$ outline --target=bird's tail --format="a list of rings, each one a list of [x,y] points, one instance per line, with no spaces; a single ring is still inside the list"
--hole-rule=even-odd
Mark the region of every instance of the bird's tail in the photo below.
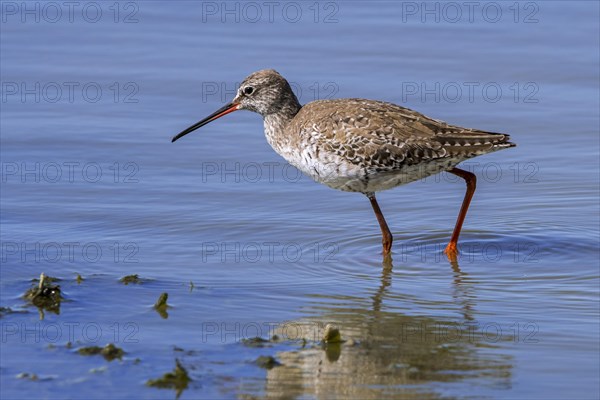
[[[438,134],[435,138],[450,154],[459,154],[473,156],[492,152],[516,146],[516,144],[510,141],[510,136],[507,134],[490,132],[471,129],[462,129],[460,130],[450,131]]]

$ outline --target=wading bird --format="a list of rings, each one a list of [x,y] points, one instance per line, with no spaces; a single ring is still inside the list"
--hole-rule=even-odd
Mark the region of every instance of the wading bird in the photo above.
[[[232,102],[173,137],[172,142],[218,118],[237,110],[250,110],[263,116],[265,135],[270,146],[291,164],[316,181],[338,190],[363,193],[369,199],[381,229],[384,256],[390,256],[393,238],[375,197],[375,193],[446,171],[466,180],[467,190],[451,238],[445,250],[448,257],[455,260],[458,252],[457,242],[468,208],[476,187],[476,177],[473,173],[457,168],[457,164],[467,159],[514,146],[508,135],[455,126],[430,118],[410,109],[386,102],[354,98],[314,101],[302,106],[286,80],[275,70],[261,70],[250,75],[242,82]]]

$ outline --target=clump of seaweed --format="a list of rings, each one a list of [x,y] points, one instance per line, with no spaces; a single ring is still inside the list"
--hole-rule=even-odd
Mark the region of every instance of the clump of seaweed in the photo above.
[[[265,347],[270,341],[266,339],[256,336],[258,337],[248,338],[243,338],[241,341],[242,344],[248,347],[259,348]]]
[[[326,324],[324,332],[322,341],[325,352],[328,360],[334,362],[338,360],[341,354],[341,345],[344,341],[342,338],[340,331],[338,327],[332,324]]]
[[[159,314],[163,319],[167,319],[168,318],[168,314],[167,310],[170,306],[167,303],[168,297],[168,293],[164,292],[159,296],[159,297],[153,307]]]
[[[49,311],[59,315],[60,312],[60,304],[63,299],[61,295],[60,285],[52,285],[59,279],[47,276],[43,273],[41,273],[38,284],[27,291],[24,295],[24,299],[30,302],[38,308],[43,318],[43,311]]]
[[[99,354],[103,356],[106,360],[111,361],[115,359],[121,359],[125,353],[122,349],[117,347],[114,344],[110,343],[105,346],[106,347],[92,346],[79,348],[78,351],[79,354],[88,356],[91,355],[95,355]]]
[[[178,398],[183,391],[187,388],[189,383],[191,380],[186,369],[182,365],[178,359],[175,359],[176,365],[174,371],[166,373],[161,377],[156,379],[151,379],[146,382],[146,386],[154,387],[162,389],[176,389],[176,397]]]
[[[324,331],[323,338],[323,342],[327,344],[332,343],[339,343],[343,342],[339,328],[332,324],[327,324]]]
[[[255,360],[255,364],[262,368],[269,369],[269,370],[275,367],[283,365],[281,363],[277,361],[274,357],[270,356],[260,356]]]
[[[164,292],[159,296],[154,306],[154,308],[159,309],[168,307],[167,303],[168,297],[168,293]]]
[[[126,285],[131,284],[139,284],[143,281],[139,278],[138,274],[131,274],[133,275],[128,275],[123,277],[119,280],[122,284]]]

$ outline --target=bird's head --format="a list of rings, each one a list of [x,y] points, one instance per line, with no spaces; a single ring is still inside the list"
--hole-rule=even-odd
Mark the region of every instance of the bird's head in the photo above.
[[[263,117],[272,114],[291,108],[293,112],[297,112],[300,106],[298,101],[286,79],[281,76],[276,70],[269,69],[255,72],[245,78],[238,88],[237,93],[232,101],[212,114],[186,129],[174,137],[171,142],[173,142],[193,131],[225,115],[238,110],[248,110],[261,114]]]

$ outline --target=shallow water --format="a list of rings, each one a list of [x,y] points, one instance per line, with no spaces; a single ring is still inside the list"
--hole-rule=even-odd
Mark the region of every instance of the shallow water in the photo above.
[[[178,2],[177,6],[145,2],[82,3],[72,12],[59,2],[59,11],[31,1],[28,14],[20,2],[2,2],[1,68],[2,254],[0,305],[15,312],[1,314],[0,392],[3,398],[175,397],[175,392],[148,387],[144,383],[174,369],[177,357],[193,379],[180,398],[282,397],[395,398],[599,398],[598,130],[598,3],[589,2],[475,3],[472,13],[461,3],[367,2],[277,3],[271,11],[264,3]],[[465,186],[446,173],[378,195],[395,238],[392,266],[381,262],[379,230],[367,200],[360,195],[333,191],[301,176],[267,146],[258,115],[237,112],[171,145],[171,136],[222,106],[245,75],[260,68],[275,68],[291,81],[302,103],[318,98],[361,97],[392,101],[455,124],[510,133],[519,147],[472,159],[462,166],[478,174],[478,187],[461,237],[462,255],[451,265],[440,252],[450,236]],[[59,314],[39,311],[20,298],[41,272],[59,278],[64,297]],[[121,361],[77,355],[79,347],[112,342],[127,352]],[[319,341],[326,323],[339,325],[345,344],[323,346]],[[170,294],[166,319],[151,307],[162,292]],[[260,356],[274,356],[282,365],[266,371],[253,363]],[[253,348],[241,339],[276,335],[280,338]],[[121,285],[118,278],[135,273],[145,280],[140,285]],[[37,374],[37,382],[16,377],[22,373]]]

